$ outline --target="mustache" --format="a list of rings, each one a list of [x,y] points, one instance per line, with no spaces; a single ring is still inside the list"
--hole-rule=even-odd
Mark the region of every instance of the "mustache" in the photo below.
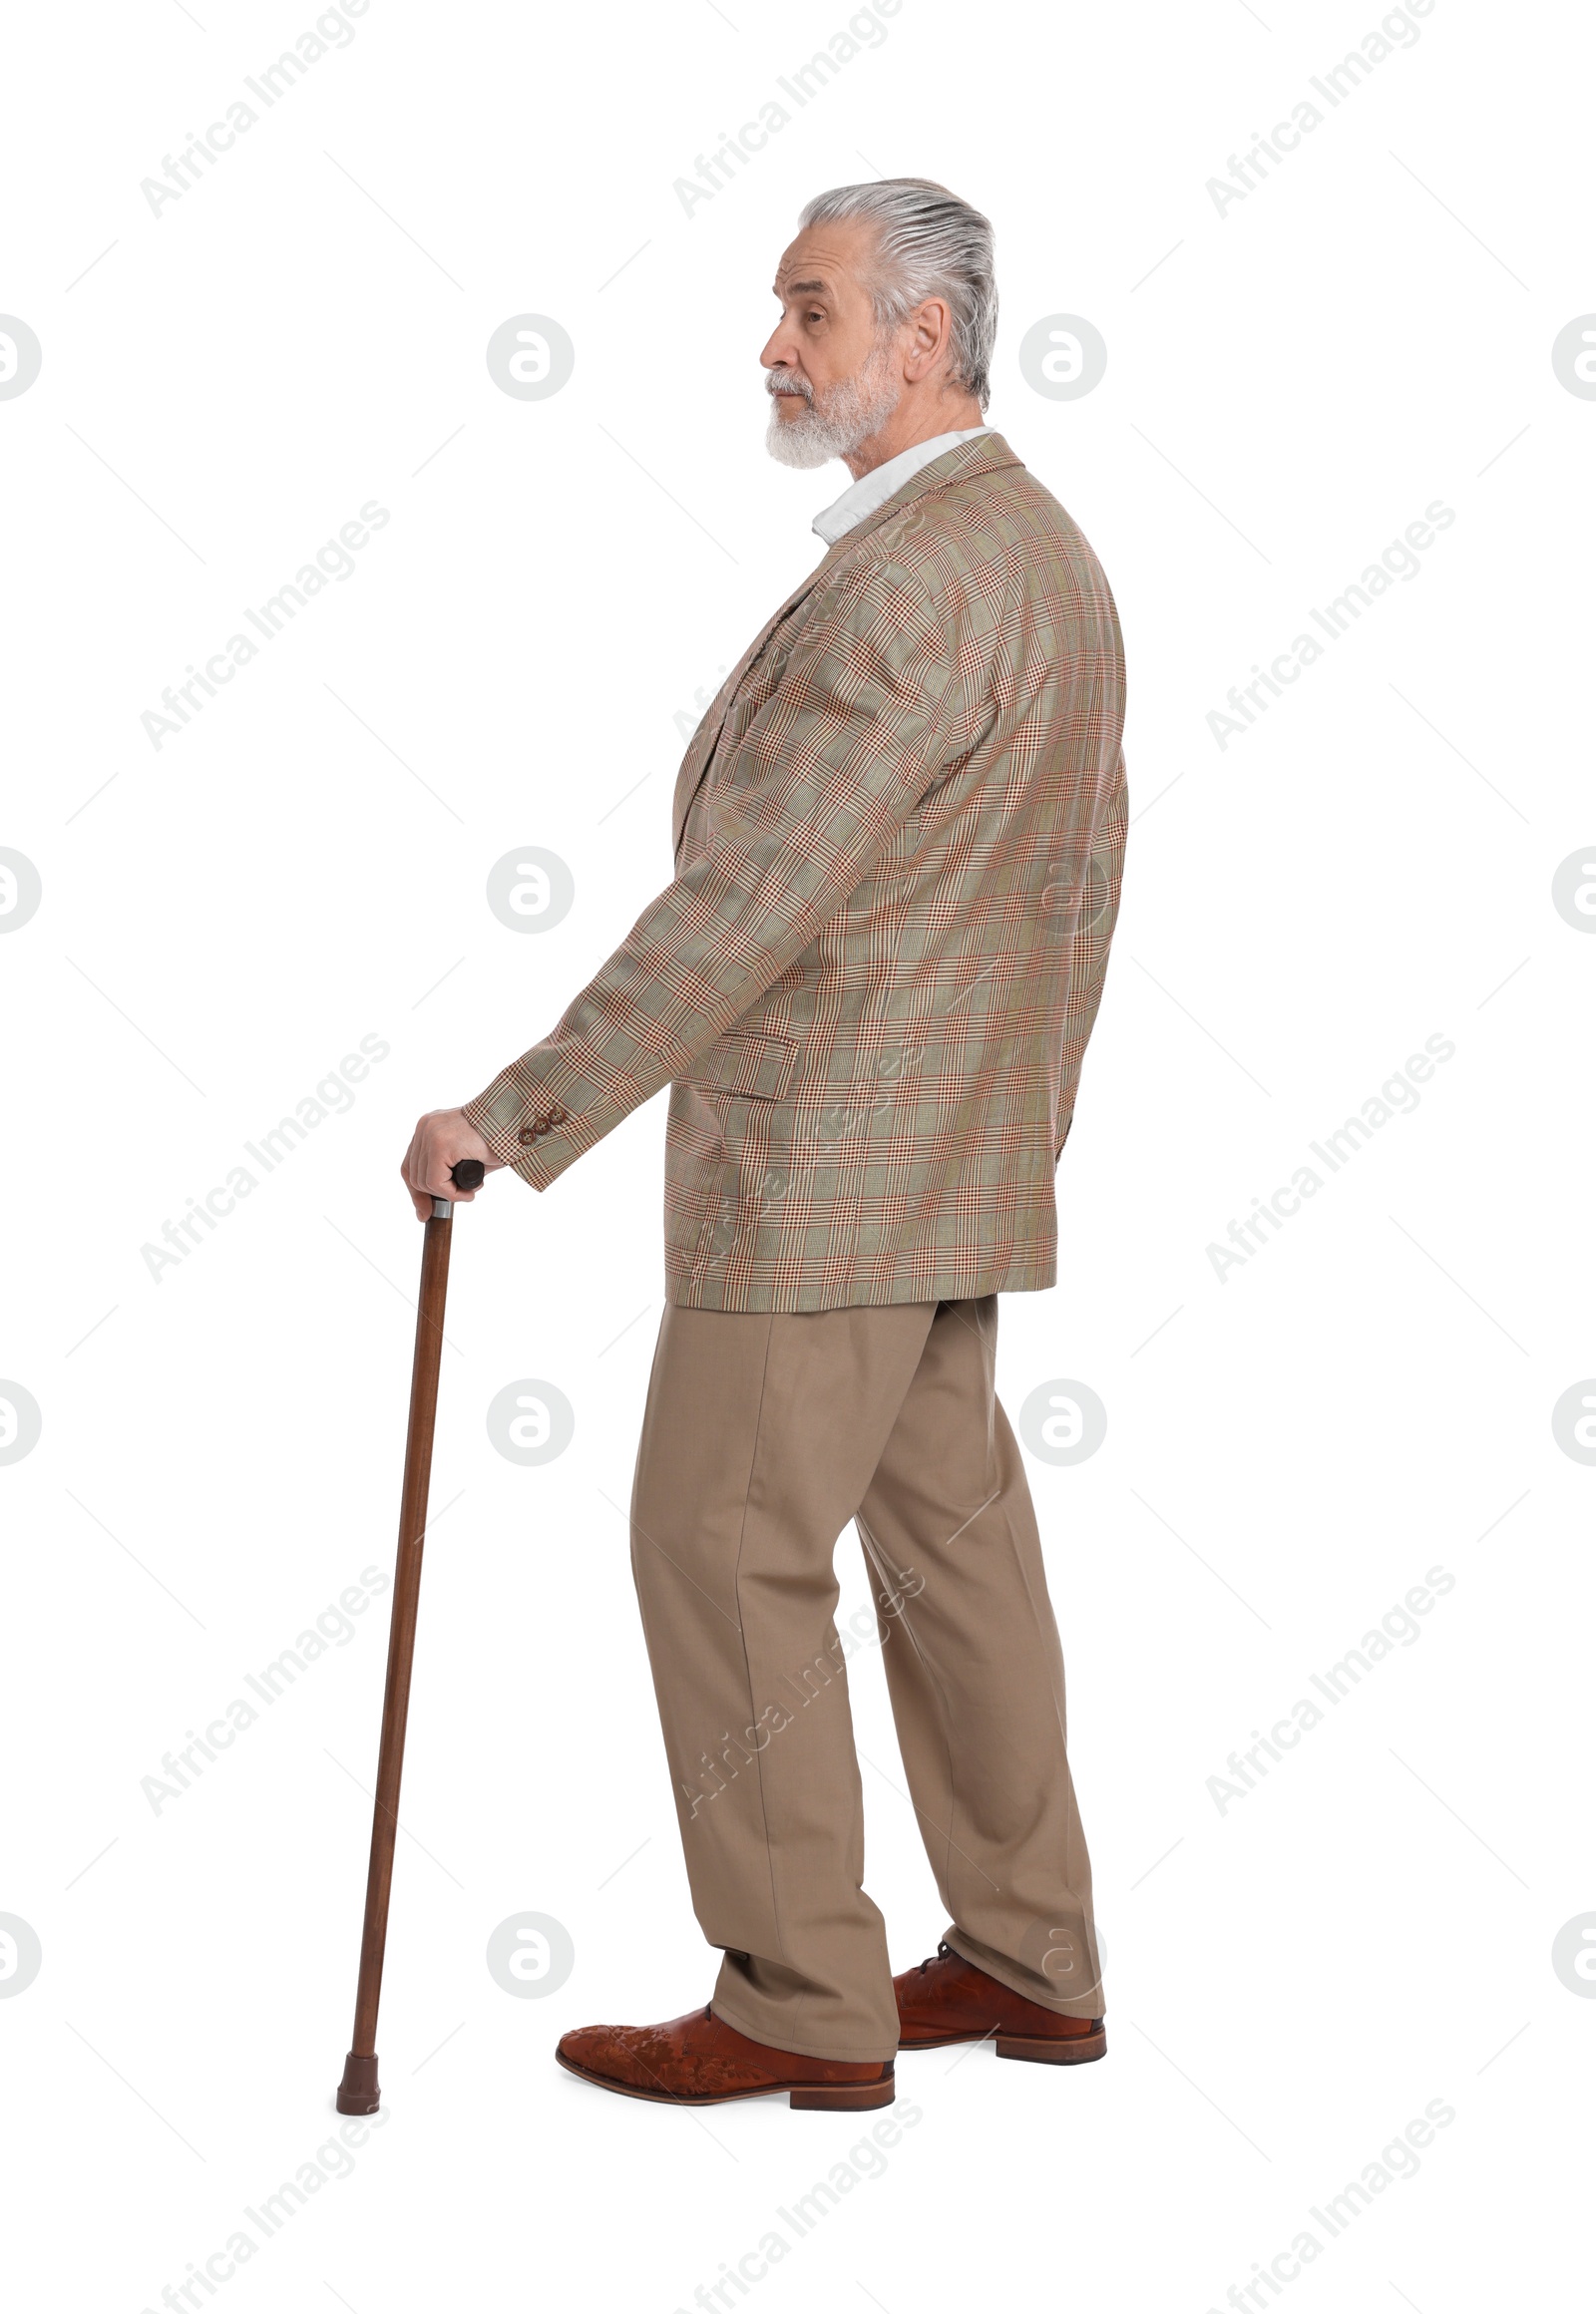
[[[765,385],[767,393],[776,398],[791,397],[799,398],[812,408],[814,403],[814,391],[808,381],[786,371],[773,369],[766,372]]]

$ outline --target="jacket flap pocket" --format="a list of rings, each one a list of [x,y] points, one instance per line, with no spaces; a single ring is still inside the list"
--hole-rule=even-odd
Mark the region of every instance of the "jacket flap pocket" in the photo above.
[[[796,1062],[798,1051],[796,1040],[772,1034],[734,1031],[722,1036],[684,1080],[701,1090],[716,1090],[739,1096],[777,1099],[785,1092]]]

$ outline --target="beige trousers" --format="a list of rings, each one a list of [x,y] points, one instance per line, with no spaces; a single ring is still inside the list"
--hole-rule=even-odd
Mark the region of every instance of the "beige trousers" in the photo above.
[[[846,1650],[836,1634],[835,1541],[851,1517],[863,1540],[890,1694],[908,1784],[957,1952],[1012,1989],[1067,2016],[1103,2014],[1085,1846],[1066,1757],[1063,1668],[1021,1456],[995,1390],[997,1296],[985,1299],[796,1313],[727,1313],[666,1306],[655,1352],[632,1492],[632,1560],[697,1920],[723,1958],[711,2004],[721,2020],[764,2044],[822,2058],[879,2062],[896,2053],[897,2021],[883,1917],[863,1889],[862,1790],[849,1711]]]

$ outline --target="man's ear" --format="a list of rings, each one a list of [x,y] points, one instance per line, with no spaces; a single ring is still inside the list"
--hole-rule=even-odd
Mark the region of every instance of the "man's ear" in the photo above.
[[[920,380],[929,374],[948,340],[951,318],[945,301],[933,298],[924,301],[913,316],[913,337],[905,361],[906,374],[913,380]]]

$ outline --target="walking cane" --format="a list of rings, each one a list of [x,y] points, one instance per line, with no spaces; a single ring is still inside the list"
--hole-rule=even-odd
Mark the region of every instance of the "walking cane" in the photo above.
[[[380,2103],[375,2036],[384,1958],[432,1455],[450,1248],[452,1201],[436,1197],[425,1226],[394,1588],[353,2038],[336,2098],[336,2110],[342,2115],[371,2115]],[[451,1168],[451,1180],[459,1190],[475,1190],[484,1180],[485,1166],[469,1158]]]

